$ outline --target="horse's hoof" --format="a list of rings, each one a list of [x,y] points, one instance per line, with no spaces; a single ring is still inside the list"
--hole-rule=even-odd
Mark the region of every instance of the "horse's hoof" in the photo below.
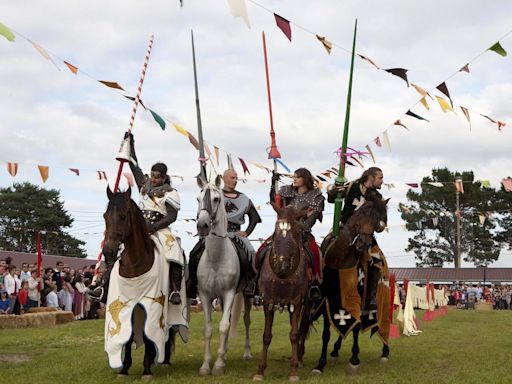
[[[199,375],[204,376],[209,376],[211,374],[211,370],[209,368],[201,367],[199,371]]]
[[[212,374],[215,376],[220,376],[224,374],[225,372],[225,366],[214,366],[213,371],[212,369]]]
[[[304,367],[304,363],[300,361],[298,363],[298,368],[300,369]]]
[[[153,379],[153,375],[151,374],[145,374],[147,375],[142,375],[142,380],[149,380]]]
[[[243,359],[245,361],[249,361],[253,359],[253,358],[252,354],[248,353],[249,354],[244,354]]]
[[[260,374],[254,374],[253,377],[253,381],[264,381],[264,375]]]
[[[349,362],[346,369],[346,373],[349,375],[354,375],[358,374],[360,365],[354,365],[350,363]]]
[[[127,375],[129,374],[120,373],[116,376],[119,378],[123,378],[122,379],[130,377]]]
[[[299,377],[300,376],[294,375],[293,375],[289,377],[289,381],[292,382],[298,382],[300,380]]]
[[[336,356],[332,356],[330,357],[329,358],[329,364],[332,366],[336,365],[337,361],[338,361],[338,357]]]
[[[316,368],[314,368],[311,372],[312,375],[317,376],[322,375],[323,373],[320,369]]]
[[[380,359],[380,363],[383,364],[387,364],[389,362],[389,358],[387,357],[381,357]]]

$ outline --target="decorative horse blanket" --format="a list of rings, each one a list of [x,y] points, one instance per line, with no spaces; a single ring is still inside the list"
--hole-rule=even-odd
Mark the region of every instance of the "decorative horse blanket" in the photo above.
[[[132,278],[125,278],[119,275],[119,260],[115,262],[111,274],[106,308],[105,323],[105,350],[108,355],[110,368],[118,368],[122,367],[123,348],[130,338],[133,331],[136,347],[143,345],[143,335],[153,342],[156,348],[156,362],[163,362],[165,354],[165,345],[170,327],[176,329],[184,342],[188,342],[188,323],[189,317],[187,300],[182,300],[182,305],[168,305],[168,297],[170,286],[168,257],[170,248],[181,248],[177,239],[162,243],[159,236],[151,236],[155,244],[155,259],[153,265],[149,271],[140,276]],[[180,296],[185,299],[185,278],[183,274]],[[181,264],[184,264],[184,256],[181,251]]]

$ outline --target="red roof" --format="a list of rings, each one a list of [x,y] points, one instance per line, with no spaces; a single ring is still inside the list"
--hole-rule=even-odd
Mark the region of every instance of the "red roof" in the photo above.
[[[402,281],[406,278],[411,281],[426,282],[451,282],[455,281],[468,282],[496,282],[512,282],[512,268],[450,268],[431,267],[427,268],[390,268],[390,272],[395,274],[397,281]]]
[[[66,265],[72,269],[81,269],[85,266],[90,266],[96,263],[96,260],[90,259],[71,257],[51,255],[43,255],[42,264],[44,268],[55,268],[57,261],[62,261]],[[9,257],[13,258],[11,264],[15,265],[16,267],[20,268],[22,263],[37,264],[37,254],[19,252],[5,251],[0,251],[0,260],[4,260]]]

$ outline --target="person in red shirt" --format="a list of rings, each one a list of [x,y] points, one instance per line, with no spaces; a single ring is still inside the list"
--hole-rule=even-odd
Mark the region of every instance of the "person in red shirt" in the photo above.
[[[462,297],[461,293],[459,289],[456,289],[454,293],[453,294],[454,299],[457,307],[459,307],[461,303],[461,299]]]
[[[18,294],[17,300],[18,302],[18,307],[16,312],[15,310],[15,314],[21,314],[25,312],[28,308],[28,281],[23,281],[21,287],[20,291]]]

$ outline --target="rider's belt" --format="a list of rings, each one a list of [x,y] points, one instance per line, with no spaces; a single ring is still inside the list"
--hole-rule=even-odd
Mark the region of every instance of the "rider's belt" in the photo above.
[[[240,231],[240,225],[229,222],[228,223],[227,228],[227,232],[236,232]]]
[[[159,221],[163,218],[164,218],[164,215],[156,211],[147,210],[143,210],[142,212],[145,220],[147,224],[153,224]]]

